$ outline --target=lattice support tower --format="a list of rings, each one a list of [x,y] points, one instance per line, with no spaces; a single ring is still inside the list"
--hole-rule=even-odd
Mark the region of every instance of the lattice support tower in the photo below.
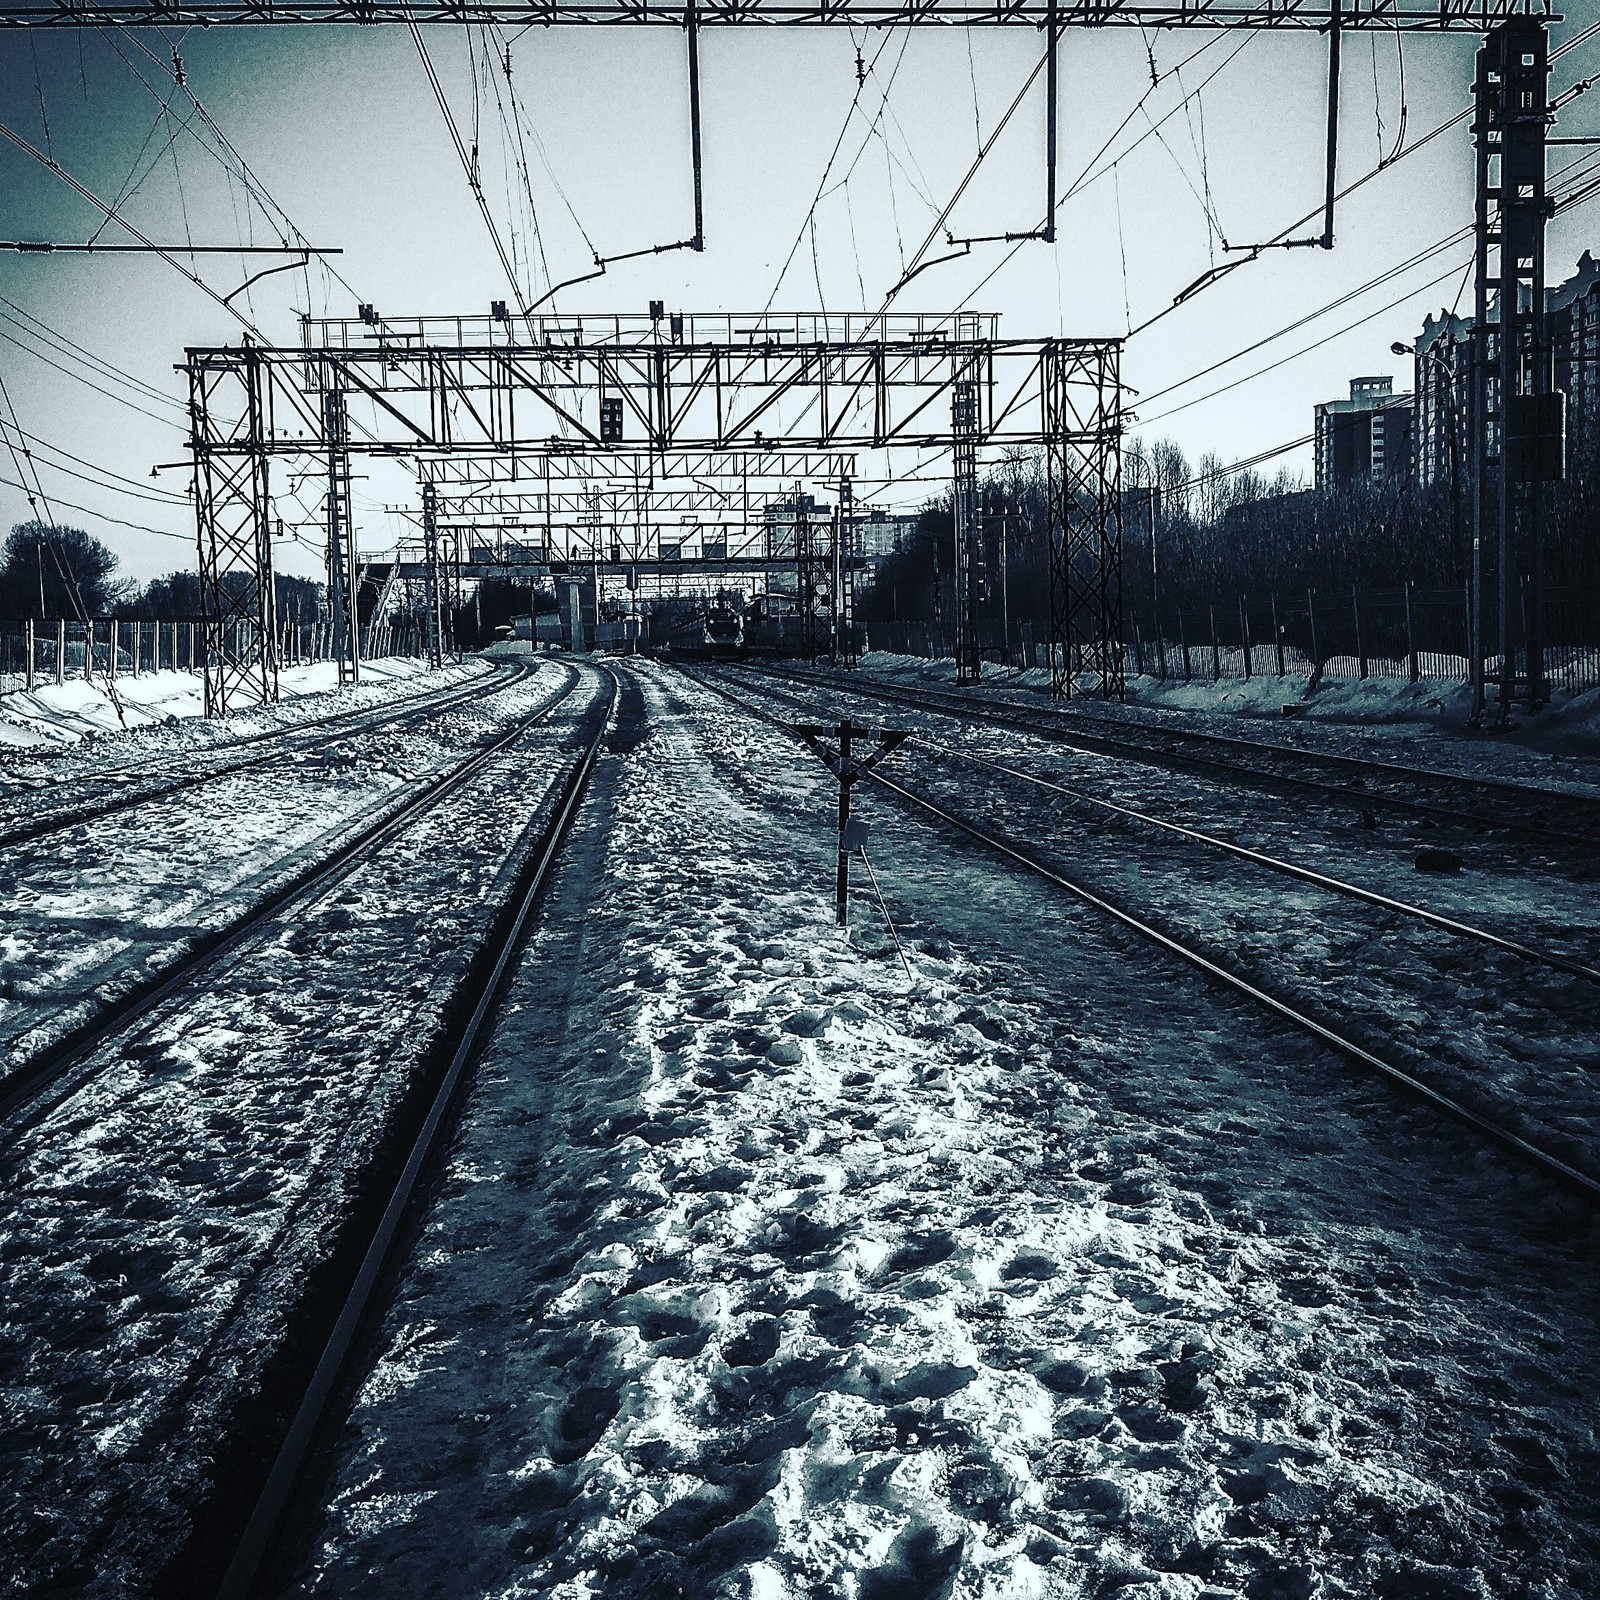
[[[1066,341],[1051,341],[1043,359],[1045,464],[1050,585],[1050,658],[1052,695],[1122,700],[1125,688],[1121,598],[1122,567],[1120,345],[1112,341],[1085,348]]]
[[[194,455],[198,558],[204,640],[205,714],[220,718],[237,705],[277,703],[279,692],[267,455],[264,446],[262,370],[255,350],[246,346],[230,373],[190,368],[191,447]],[[234,422],[223,420],[236,411]]]
[[[424,482],[421,486],[423,551],[425,598],[425,647],[428,665],[435,669],[442,667],[445,648],[444,605],[444,577],[441,568],[437,515],[437,490],[431,482]]]
[[[1474,590],[1473,695],[1475,716],[1486,711],[1485,634],[1495,637],[1500,661],[1497,718],[1505,719],[1519,684],[1535,706],[1546,697],[1539,613],[1543,479],[1560,475],[1560,397],[1555,395],[1545,307],[1546,147],[1549,121],[1547,32],[1544,18],[1523,15],[1490,30],[1478,54],[1475,84],[1476,206],[1476,298],[1473,336]]]
[[[793,490],[795,513],[795,553],[797,569],[797,598],[801,619],[803,647],[807,660],[814,663],[821,654],[836,655],[835,630],[836,619],[833,540],[829,537],[831,524],[812,521],[801,482],[796,482]]]
[[[322,391],[322,415],[326,457],[325,554],[332,632],[332,646],[341,684],[360,682],[360,634],[357,602],[355,533],[352,513],[348,413],[344,391],[333,388]]]
[[[954,385],[952,400],[952,498],[954,533],[956,592],[956,657],[958,685],[977,683],[981,677],[981,655],[978,631],[982,568],[978,537],[977,441],[979,428],[977,383],[965,378]]]
[[[855,566],[857,554],[856,525],[852,479],[846,475],[840,477],[837,488],[836,528],[834,540],[834,579],[837,598],[836,609],[836,662],[846,670],[853,670],[857,666],[859,649],[855,618]]]

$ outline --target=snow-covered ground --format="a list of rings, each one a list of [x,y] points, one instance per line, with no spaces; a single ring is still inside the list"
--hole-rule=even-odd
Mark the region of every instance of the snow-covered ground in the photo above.
[[[1593,1217],[1485,1148],[1163,961],[1049,889],[859,792],[875,863],[914,972],[909,982],[870,894],[857,892],[850,938],[831,927],[833,784],[813,758],[772,729],[664,669],[647,667],[518,977],[324,1484],[328,1506],[283,1590],[298,1595],[913,1600],[1127,1595],[1132,1600],[1589,1600],[1600,1585]]]
[[[410,1092],[454,989],[507,889],[530,822],[569,762],[577,723],[601,688],[600,674],[585,670],[584,685],[552,715],[318,898],[271,924],[140,1026],[97,1051],[89,1080],[41,1121],[8,1139],[0,1164],[0,1384],[7,1420],[0,1432],[0,1570],[13,1593],[106,1597],[203,1592],[166,1564],[192,1538],[214,1475],[256,1450],[264,1418],[252,1409],[289,1329],[320,1290],[317,1272],[346,1224],[374,1151]],[[143,886],[124,900],[87,870],[85,897],[101,896],[107,925],[181,897],[160,880],[153,835],[139,839],[121,863]],[[557,673],[544,671],[451,718],[513,721],[548,700]],[[276,829],[291,846],[294,828],[270,809],[244,843],[247,857]],[[325,780],[302,774],[295,796],[307,804]],[[200,860],[173,841],[179,880]],[[398,779],[370,774],[366,794]],[[345,779],[333,782],[339,805],[350,799]]]
[[[1424,678],[1413,685],[1406,676],[1324,677],[1314,691],[1303,673],[1279,678],[1274,674],[1215,680],[1198,674],[1191,680],[1134,675],[1127,682],[1127,705],[1114,710],[1133,719],[1233,733],[1314,749],[1448,764],[1454,770],[1539,780],[1554,770],[1600,785],[1600,687],[1574,697],[1559,693],[1551,705],[1534,716],[1519,711],[1511,730],[1479,733],[1468,728],[1472,694],[1464,682]],[[861,671],[903,683],[954,684],[956,662],[873,652],[861,658]],[[1014,693],[1034,702],[1050,692],[1049,673],[1042,669],[1013,669],[985,661],[982,678],[986,691]],[[1302,708],[1293,719],[1283,717],[1285,704]]]
[[[340,838],[524,710],[528,696],[507,692],[470,700],[428,716],[372,728],[329,729],[310,747],[125,811],[92,818],[69,832],[10,847],[0,862],[0,895],[9,909],[0,930],[0,1080],[91,1016],[128,986],[188,952],[194,939],[231,922],[310,858],[330,851]],[[27,796],[58,794],[69,779],[102,775],[107,758],[170,776],[189,758],[206,759],[216,750],[214,725],[192,724],[163,732],[167,746],[156,761],[144,747],[153,735],[127,734],[58,758]],[[412,687],[407,677],[376,678],[357,697],[357,705],[383,705]],[[566,677],[552,670],[535,679],[538,697],[552,693]],[[320,716],[344,707],[344,696],[322,695],[312,703]],[[26,765],[12,776],[32,776]]]
[[[0,695],[0,752],[9,747],[20,750],[76,744],[82,738],[137,730],[202,716],[204,687],[201,677],[186,671],[167,669],[117,677],[112,697],[102,675],[88,681],[78,676],[59,685],[43,683],[33,691],[19,690]],[[280,670],[280,692],[289,702],[339,689],[337,662],[321,662]],[[379,698],[401,681],[429,672],[425,660],[386,656],[362,663],[361,671],[368,698]],[[241,713],[241,717],[265,723],[273,713]]]

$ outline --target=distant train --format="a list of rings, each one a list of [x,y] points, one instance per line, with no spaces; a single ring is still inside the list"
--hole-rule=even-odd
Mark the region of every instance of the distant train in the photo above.
[[[744,653],[744,622],[739,612],[724,606],[714,606],[705,614],[703,630],[703,643],[707,653],[715,658],[732,658]]]

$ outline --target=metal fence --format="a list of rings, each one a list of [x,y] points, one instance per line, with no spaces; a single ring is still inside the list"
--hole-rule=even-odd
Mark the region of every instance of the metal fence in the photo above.
[[[1471,676],[1471,609],[1469,592],[1408,586],[1382,591],[1308,592],[1301,596],[1238,597],[1232,602],[1152,614],[1129,613],[1125,630],[1129,670],[1163,680],[1246,679],[1258,676],[1296,676],[1344,679],[1395,678],[1467,683]],[[1535,620],[1542,638],[1543,674],[1548,691],[1575,695],[1600,684],[1600,590],[1553,588],[1519,595],[1517,636],[1524,639]],[[1528,679],[1527,651],[1521,644],[1511,665],[1520,684]],[[1501,674],[1501,657],[1486,655],[1483,675],[1492,683]]]
[[[1125,672],[1170,681],[1195,681],[1277,676],[1329,679],[1393,678],[1455,682],[1470,681],[1470,597],[1466,591],[1409,586],[1393,589],[1236,597],[1232,600],[1160,611],[1128,609],[1124,625]],[[1544,676],[1548,689],[1574,695],[1600,685],[1600,589],[1548,588],[1538,592],[1536,607],[1526,591],[1519,598],[1519,634],[1525,638],[1529,622],[1536,619],[1541,632]],[[914,656],[948,659],[955,652],[954,624],[935,620],[867,623],[861,648]],[[980,634],[983,658],[1019,667],[1047,666],[1043,626],[1014,621],[1003,640],[998,626]],[[1484,673],[1491,686],[1500,674],[1499,654],[1485,657]],[[1526,651],[1520,647],[1512,665],[1519,683],[1527,681]]]
[[[136,679],[154,671],[201,672],[204,664],[205,626],[198,620],[164,620],[101,618],[86,623],[75,620],[0,620],[0,693],[26,691],[99,677]],[[284,623],[277,632],[279,665],[291,667],[332,658],[332,628],[328,622],[302,624]],[[422,649],[421,628],[413,618],[403,616],[363,629],[363,658],[416,654]],[[247,643],[242,636],[229,641],[235,651]]]

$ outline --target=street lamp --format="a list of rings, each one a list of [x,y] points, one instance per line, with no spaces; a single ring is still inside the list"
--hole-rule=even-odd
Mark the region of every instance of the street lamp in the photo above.
[[[1397,341],[1391,344],[1392,353],[1400,356],[1411,355],[1419,362],[1428,361],[1444,375],[1443,392],[1449,415],[1452,528],[1452,552],[1458,554],[1462,540],[1462,525],[1459,452],[1461,421],[1454,394],[1454,374],[1441,357],[1431,351],[1421,351],[1415,345]],[[1481,706],[1482,653],[1479,640],[1481,611],[1479,557],[1475,540],[1471,574],[1472,602],[1469,647],[1472,651],[1472,677],[1475,706]]]

